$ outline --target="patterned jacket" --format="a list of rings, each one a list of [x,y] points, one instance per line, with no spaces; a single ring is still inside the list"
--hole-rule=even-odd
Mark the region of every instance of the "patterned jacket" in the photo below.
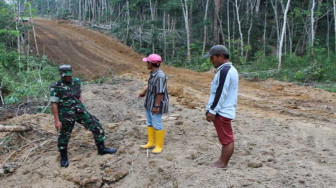
[[[160,113],[168,113],[169,109],[169,100],[167,84],[167,80],[166,76],[160,68],[155,71],[151,73],[150,72],[150,77],[148,81],[148,89],[146,94],[145,103],[144,105],[147,110],[152,111],[156,98],[157,93],[158,94],[163,94],[163,98],[161,102],[160,103]]]
[[[86,110],[85,107],[80,100],[81,90],[81,83],[79,79],[74,77],[71,83],[66,83],[61,80],[58,81],[51,86],[50,91],[50,102],[58,103],[59,114],[61,120],[64,118],[71,120],[75,118],[75,112],[83,112]]]

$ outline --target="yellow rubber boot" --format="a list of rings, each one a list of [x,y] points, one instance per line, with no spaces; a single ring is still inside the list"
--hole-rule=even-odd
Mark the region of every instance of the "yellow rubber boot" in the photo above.
[[[146,145],[141,145],[141,148],[147,149],[155,146],[155,129],[153,127],[149,126],[147,128],[148,141]]]
[[[163,149],[163,146],[165,134],[165,130],[155,130],[155,139],[156,137],[155,143],[155,147],[152,152],[153,153],[161,153]]]

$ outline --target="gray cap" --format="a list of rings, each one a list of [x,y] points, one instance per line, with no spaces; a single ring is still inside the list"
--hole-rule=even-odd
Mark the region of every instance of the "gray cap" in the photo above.
[[[229,53],[226,47],[222,45],[216,45],[212,47],[211,48],[208,53],[209,54],[207,54],[202,57],[207,58],[208,58],[214,55],[218,55],[222,54],[229,55]]]

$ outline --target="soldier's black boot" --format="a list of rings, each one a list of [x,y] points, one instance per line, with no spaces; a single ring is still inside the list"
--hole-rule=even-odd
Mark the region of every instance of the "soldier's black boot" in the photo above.
[[[112,148],[107,148],[104,146],[104,142],[99,142],[101,143],[97,143],[98,153],[98,155],[113,154],[118,151],[116,150],[118,149]]]
[[[60,162],[61,166],[62,167],[66,167],[64,168],[68,167],[69,163],[68,164],[67,149],[63,149],[65,150],[60,150],[61,160]]]

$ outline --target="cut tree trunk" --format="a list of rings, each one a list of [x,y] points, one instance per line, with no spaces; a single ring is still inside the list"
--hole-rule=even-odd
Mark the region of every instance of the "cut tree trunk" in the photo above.
[[[10,125],[1,125],[0,123],[0,132],[25,132],[30,131],[33,129],[31,128],[26,126],[14,125],[8,126]]]

